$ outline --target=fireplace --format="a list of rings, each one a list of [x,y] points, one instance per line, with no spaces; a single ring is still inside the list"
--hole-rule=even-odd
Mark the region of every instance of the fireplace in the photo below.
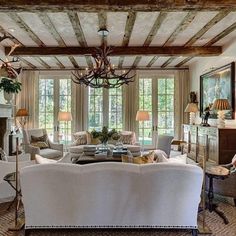
[[[0,104],[0,146],[8,155],[9,153],[9,136],[11,131],[11,127],[13,122],[12,113],[12,105]]]

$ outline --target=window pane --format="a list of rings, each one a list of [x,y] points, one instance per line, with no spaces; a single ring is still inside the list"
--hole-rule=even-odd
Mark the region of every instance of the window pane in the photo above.
[[[123,104],[122,93],[122,87],[118,87],[120,88],[109,89],[109,112],[108,123],[109,129],[123,130],[122,129],[123,124],[122,119],[122,108]]]

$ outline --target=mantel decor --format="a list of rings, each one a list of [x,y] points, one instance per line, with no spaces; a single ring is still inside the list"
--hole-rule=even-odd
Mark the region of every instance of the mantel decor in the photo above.
[[[207,73],[200,76],[200,113],[201,117],[204,111],[208,106],[210,109],[210,113],[209,118],[217,119],[217,110],[213,110],[212,108],[213,104],[216,99],[227,99],[232,109],[226,112],[225,115],[225,119],[234,119],[235,105],[235,93],[234,89],[235,85],[234,86],[235,80],[235,64],[233,61],[232,63],[213,70],[212,71]]]
[[[104,88],[108,89],[113,88],[117,88],[123,85],[134,81],[133,79],[135,75],[130,75],[132,68],[126,71],[124,70],[116,71],[115,66],[111,64],[110,60],[108,56],[112,53],[112,47],[107,47],[106,41],[105,39],[109,33],[107,29],[101,29],[97,32],[102,38],[102,46],[95,48],[95,52],[92,56],[95,63],[88,68],[83,71],[79,70],[72,72],[72,81],[77,84],[83,84],[90,87],[95,88]]]

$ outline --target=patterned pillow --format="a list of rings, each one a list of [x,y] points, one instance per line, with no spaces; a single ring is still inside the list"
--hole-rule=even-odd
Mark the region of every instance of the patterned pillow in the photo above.
[[[49,145],[45,142],[40,141],[36,142],[31,142],[31,145],[35,147],[39,147],[40,149],[44,149],[49,148]]]
[[[43,134],[45,135],[37,137],[32,135],[31,136],[31,145],[37,147],[39,147],[41,149],[49,148],[48,139],[48,138],[47,134]]]
[[[46,142],[47,144],[48,140],[47,134],[43,134],[45,135],[37,137],[32,135],[31,136],[31,142],[33,143],[34,142],[38,142],[38,141],[42,142]]]
[[[83,131],[84,132],[77,132],[73,134],[74,140],[75,140],[74,145],[82,145],[87,144],[87,132]]]
[[[120,137],[119,142],[122,142],[124,144],[128,144],[132,145],[133,143],[133,134],[120,134]]]
[[[130,157],[126,155],[122,155],[122,162],[130,163],[139,164],[154,163],[155,161],[154,162],[155,153],[156,152],[152,151],[147,154],[143,155],[144,156],[134,157],[130,158]]]

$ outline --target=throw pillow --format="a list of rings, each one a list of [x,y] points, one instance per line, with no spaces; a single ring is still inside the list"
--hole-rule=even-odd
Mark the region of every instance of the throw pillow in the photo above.
[[[41,141],[39,142],[43,142],[47,143],[48,141],[48,139],[47,134],[42,135],[44,136],[37,136],[39,137],[31,135],[31,143],[37,142]]]
[[[170,163],[174,163],[187,164],[187,154],[182,154],[184,155],[180,155],[173,157],[168,158],[168,162]]]
[[[49,148],[49,145],[45,142],[40,141],[36,142],[31,142],[31,145],[35,147],[39,147],[40,149],[44,149]]]
[[[124,144],[128,144],[132,145],[133,143],[133,134],[132,133],[130,134],[123,134],[121,133],[119,134],[120,136],[119,142],[122,142]]]
[[[72,144],[77,145],[82,145],[87,144],[87,137],[88,135],[86,131],[81,131],[83,132],[77,132],[73,134],[73,135],[75,142]]]
[[[155,156],[155,152],[153,151],[149,152],[148,154],[144,154],[143,156],[138,157],[134,157],[133,159],[133,163],[138,164],[154,163],[155,162],[154,160]]]

